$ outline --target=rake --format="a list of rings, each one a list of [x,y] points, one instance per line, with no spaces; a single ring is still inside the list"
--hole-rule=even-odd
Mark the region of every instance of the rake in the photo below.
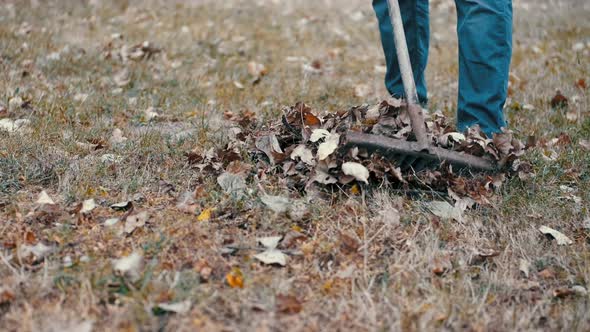
[[[390,20],[393,27],[395,47],[406,97],[407,108],[410,119],[412,131],[416,137],[416,141],[407,141],[378,135],[368,134],[352,131],[348,131],[346,135],[345,148],[359,147],[365,149],[370,153],[377,152],[384,157],[393,161],[403,170],[412,169],[416,172],[426,168],[434,168],[446,163],[451,164],[455,170],[467,169],[475,171],[492,172],[497,169],[496,164],[489,160],[460,152],[448,150],[432,145],[427,135],[423,111],[419,104],[406,41],[398,0],[388,0]]]

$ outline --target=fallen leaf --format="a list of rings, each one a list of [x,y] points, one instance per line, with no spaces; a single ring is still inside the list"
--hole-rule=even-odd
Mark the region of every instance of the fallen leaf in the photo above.
[[[531,264],[525,259],[520,259],[519,262],[519,271],[527,278],[529,277],[530,269]]]
[[[462,134],[457,132],[451,132],[443,135],[439,137],[439,142],[442,146],[449,147],[453,146],[454,143],[459,143],[465,141],[466,139],[465,135]]]
[[[133,203],[130,201],[123,201],[121,202],[115,203],[109,206],[113,209],[116,210],[128,210],[133,207]]]
[[[572,111],[570,112],[566,112],[566,119],[569,121],[574,122],[578,120],[578,113],[576,111]]]
[[[289,198],[278,196],[264,195],[260,197],[261,200],[268,208],[277,213],[284,213],[288,211],[292,204]]]
[[[258,242],[266,248],[269,249],[274,249],[276,248],[283,237],[281,236],[274,236],[272,237],[267,237],[257,238],[257,242]]]
[[[113,80],[117,86],[121,87],[125,87],[126,86],[131,82],[131,76],[129,71],[126,67],[118,72],[113,76]]]
[[[305,72],[303,73],[316,74],[322,74],[323,71],[321,67],[321,66],[316,65],[319,63],[314,62],[311,64],[306,63],[302,64],[302,70]]]
[[[287,216],[293,221],[297,222],[301,221],[309,215],[308,210],[307,204],[304,202],[300,200],[296,200],[291,202],[292,203],[287,212]]]
[[[29,245],[23,245],[19,248],[19,252],[21,257],[28,257],[32,255],[38,260],[42,259],[48,255],[52,252],[53,252],[54,248],[46,245],[42,242],[38,242],[37,244],[33,246]]]
[[[124,276],[127,276],[134,280],[138,279],[140,275],[140,271],[142,267],[143,259],[143,255],[139,252],[136,251],[131,254],[122,258],[113,260],[112,262],[114,271]]]
[[[270,162],[273,166],[275,162],[274,158],[274,154],[277,153],[282,154],[283,152],[275,135],[271,133],[271,135],[262,136],[257,138],[255,142],[256,148],[265,153],[268,158]]]
[[[104,226],[106,226],[108,227],[116,225],[120,220],[119,218],[109,218],[104,221]]]
[[[251,60],[248,64],[248,73],[252,76],[256,78],[262,77],[263,76],[267,74],[267,70],[266,68],[263,64],[252,61]]]
[[[268,249],[266,250],[253,256],[253,257],[257,259],[263,263],[269,265],[277,264],[281,266],[286,266],[287,262],[287,256],[281,251],[277,249]]]
[[[316,127],[320,125],[321,125],[321,120],[311,112],[303,112],[303,121],[306,126],[312,127]]]
[[[9,111],[13,112],[18,110],[18,109],[22,108],[24,102],[22,98],[19,96],[17,95],[9,99],[8,106]]]
[[[589,151],[590,151],[590,142],[589,140],[581,139],[579,142],[579,144],[584,150]]]
[[[233,288],[243,288],[244,286],[243,274],[241,270],[237,267],[233,267],[230,272],[226,274],[226,280],[229,286]]]
[[[318,153],[318,159],[320,160],[324,160],[336,150],[339,144],[340,136],[339,134],[335,133],[330,133],[326,138],[324,142],[319,145],[317,155]]]
[[[546,226],[542,226],[538,229],[542,233],[546,235],[550,235],[556,240],[558,245],[569,245],[573,243],[574,242],[562,233]]]
[[[448,272],[452,270],[452,265],[451,258],[449,254],[444,254],[444,253],[436,256],[432,259],[431,263],[432,267],[431,271],[434,275],[441,276]]]
[[[343,279],[349,279],[353,276],[356,269],[355,265],[352,264],[344,268],[342,268],[336,273],[334,277],[336,278]]]
[[[553,290],[553,296],[557,298],[563,298],[571,296],[576,295],[576,294],[573,290],[565,288],[561,288]]]
[[[149,212],[145,211],[140,212],[140,213],[128,216],[125,223],[124,229],[125,233],[130,234],[136,229],[145,225],[149,218]]]
[[[245,88],[243,84],[241,82],[237,81],[233,81],[234,86],[239,89],[241,90]]]
[[[176,206],[179,210],[186,213],[195,214],[196,210],[199,206],[196,202],[195,197],[195,193],[191,191],[187,191],[180,195],[179,197]]]
[[[278,294],[276,297],[276,301],[277,311],[281,313],[288,314],[295,314],[301,312],[302,308],[302,303],[293,295],[288,295]]]
[[[356,182],[350,189],[351,194],[354,195],[359,195],[361,192],[359,185]]]
[[[344,254],[353,254],[357,252],[360,247],[360,243],[356,239],[356,238],[349,234],[345,232],[341,232],[340,235],[340,248]]]
[[[365,119],[368,120],[376,121],[379,118],[380,114],[381,107],[382,103],[378,103],[368,108],[365,114]]]
[[[13,292],[9,289],[5,287],[0,287],[0,306],[8,304],[13,301],[14,301],[16,297],[15,296]]]
[[[494,249],[486,248],[487,249],[482,249],[477,251],[471,258],[469,262],[470,265],[477,265],[482,264],[494,257],[498,256],[501,252]]]
[[[290,156],[291,159],[296,160],[296,158],[301,158],[299,159],[308,165],[313,166],[316,164],[313,155],[312,151],[309,149],[304,145],[298,145],[292,152]]]
[[[323,138],[330,136],[330,132],[328,130],[322,129],[314,129],[312,132],[310,137],[309,140],[314,143]]]
[[[568,100],[564,95],[563,96],[559,90],[558,90],[553,98],[552,98],[550,103],[552,108],[566,108],[568,105]]]
[[[160,116],[159,112],[160,110],[154,107],[149,106],[146,110],[143,111],[143,120],[147,122],[148,122]]]
[[[158,308],[165,311],[169,312],[173,312],[179,314],[184,314],[188,312],[189,312],[190,308],[191,308],[192,304],[190,300],[185,300],[185,301],[173,303],[164,302],[157,305]]]
[[[226,172],[222,174],[217,178],[217,182],[226,194],[233,195],[240,197],[244,194],[244,190],[246,189],[246,185],[245,181],[243,177],[238,175]]]
[[[123,132],[119,128],[115,128],[112,133],[111,137],[109,140],[109,142],[113,145],[115,145],[122,144],[128,140],[128,138],[123,136]]]
[[[553,268],[549,267],[538,272],[538,276],[544,279],[551,279],[555,278],[556,274],[555,270]]]
[[[211,219],[212,215],[212,212],[215,210],[212,208],[207,208],[201,212],[197,218],[197,221],[201,222],[204,221],[208,221]]]
[[[462,212],[460,208],[452,206],[448,202],[444,201],[432,201],[424,204],[430,212],[439,217],[443,219],[453,219],[457,221],[462,222]]]
[[[584,286],[576,285],[574,286],[572,286],[571,289],[573,291],[580,296],[586,296],[588,295],[588,291],[587,290]]]
[[[283,237],[279,236],[275,236],[273,237],[269,237],[257,238],[257,241],[264,246],[266,250],[258,254],[253,257],[268,265],[277,264],[282,266],[286,266],[287,257],[284,253],[276,248]]]
[[[311,179],[312,182],[317,182],[323,184],[333,184],[338,182],[338,181],[335,177],[328,173],[323,170],[316,168],[315,173],[315,174]]]
[[[342,166],[342,170],[345,175],[353,176],[353,177],[358,181],[364,182],[368,184],[369,172],[366,167],[359,163],[353,162],[345,162]]]
[[[0,131],[5,131],[9,133],[21,133],[25,131],[28,129],[29,124],[30,126],[30,121],[27,119],[23,119],[13,120],[7,118],[1,119],[0,120]]]
[[[96,203],[95,203],[94,199],[90,199],[83,201],[82,207],[80,211],[81,214],[88,214],[97,207]]]
[[[98,144],[94,144],[85,142],[76,142],[76,146],[84,150],[95,150],[99,149],[99,145]]]
[[[40,205],[46,205],[44,204],[54,205],[55,203],[49,196],[44,189],[38,196],[36,203]]]
[[[79,102],[84,103],[88,97],[89,95],[90,94],[82,93],[76,93],[78,94],[74,95],[73,100]]]

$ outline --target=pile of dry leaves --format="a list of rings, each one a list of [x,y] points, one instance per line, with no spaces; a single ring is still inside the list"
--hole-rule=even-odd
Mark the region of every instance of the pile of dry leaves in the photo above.
[[[359,192],[359,183],[386,184],[405,190],[427,190],[447,193],[455,199],[467,197],[480,204],[489,203],[489,199],[507,177],[516,174],[522,178],[531,173],[531,165],[519,159],[527,148],[508,130],[489,139],[476,126],[463,133],[458,133],[441,112],[426,115],[427,129],[434,145],[447,149],[490,159],[499,165],[501,172],[494,174],[461,174],[454,172],[451,166],[443,164],[439,168],[415,172],[411,169],[402,171],[394,160],[388,160],[375,153],[371,154],[360,148],[344,149],[344,137],[349,130],[381,135],[404,140],[415,140],[406,109],[401,103],[393,104],[385,101],[373,106],[360,106],[344,111],[319,115],[303,102],[284,109],[282,119],[258,130],[252,113],[239,116],[226,114],[227,118],[236,122],[239,126],[232,134],[234,141],[223,151],[192,154],[189,158],[205,168],[215,164],[217,170],[223,169],[224,160],[230,163],[229,168],[235,168],[235,162],[238,158],[238,144],[247,147],[256,161],[257,176],[275,175],[281,177],[288,187],[306,191],[313,187],[348,186]]]

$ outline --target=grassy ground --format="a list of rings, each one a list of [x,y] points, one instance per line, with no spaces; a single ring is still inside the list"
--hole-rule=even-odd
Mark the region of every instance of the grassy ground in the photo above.
[[[224,118],[224,112],[252,112],[260,122],[277,120],[282,107],[302,100],[318,111],[336,111],[363,103],[374,103],[386,96],[382,83],[383,61],[374,17],[368,1],[114,1],[26,1],[2,1],[0,8],[0,119],[29,119],[28,129],[0,135],[0,330],[108,330],[417,330],[590,330],[589,297],[585,291],[590,283],[590,230],[583,225],[590,215],[590,153],[580,145],[590,137],[589,95],[584,83],[590,79],[590,9],[585,1],[514,1],[515,21],[511,92],[506,111],[512,129],[524,140],[533,135],[540,144],[525,157],[533,162],[536,176],[528,180],[513,179],[503,186],[492,205],[466,211],[462,222],[438,219],[420,207],[423,198],[375,188],[363,196],[348,192],[303,196],[286,188],[273,176],[249,176],[247,195],[237,200],[224,194],[214,178],[189,163],[188,153],[226,145],[232,123]],[[433,107],[452,115],[455,107],[457,70],[454,5],[450,1],[431,1],[433,39],[427,75]],[[257,252],[243,249],[232,255],[222,253],[227,244],[254,248],[257,236],[290,236],[287,267],[265,266],[251,257]],[[126,214],[112,209],[108,205],[132,199],[135,213],[147,211],[148,222],[126,235],[122,223],[105,227],[104,220]],[[301,218],[269,211],[259,200],[261,192],[299,199],[306,212]],[[112,260],[140,252],[144,261],[136,276],[116,273]],[[537,231],[542,224],[561,231],[573,240],[572,245],[560,246]],[[549,103],[557,89],[569,99],[568,108],[553,109]],[[252,61],[265,65],[267,73],[256,83],[247,66]],[[167,313],[158,303],[190,303],[187,312]],[[177,203],[185,192],[193,192],[193,215]],[[146,41],[161,51],[141,56],[133,47]],[[34,202],[43,189],[58,205],[41,207]],[[98,206],[91,213],[80,213],[81,202],[93,198]],[[51,250],[36,257],[26,252],[41,242]],[[120,144],[111,138],[116,128],[128,139]],[[210,221],[198,221],[206,209],[216,209]],[[482,253],[492,251],[498,256],[482,259]],[[400,213],[400,223],[387,217]]]

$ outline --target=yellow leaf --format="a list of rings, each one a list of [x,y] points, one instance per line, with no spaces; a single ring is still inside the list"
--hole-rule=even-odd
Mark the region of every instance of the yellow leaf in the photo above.
[[[323,284],[322,289],[325,293],[329,293],[332,289],[334,285],[334,280],[330,279]]]
[[[233,288],[242,288],[244,287],[243,280],[243,274],[241,270],[237,267],[233,267],[231,271],[226,275],[226,280],[229,286]]]
[[[355,183],[351,188],[350,190],[353,195],[359,195],[360,193],[360,189],[358,185],[358,184]]]
[[[290,228],[294,231],[302,233],[303,231],[303,230],[300,226],[296,225],[294,225]]]
[[[212,208],[208,208],[204,210],[203,210],[199,216],[197,218],[198,221],[207,221],[211,219],[211,216],[214,209]]]

